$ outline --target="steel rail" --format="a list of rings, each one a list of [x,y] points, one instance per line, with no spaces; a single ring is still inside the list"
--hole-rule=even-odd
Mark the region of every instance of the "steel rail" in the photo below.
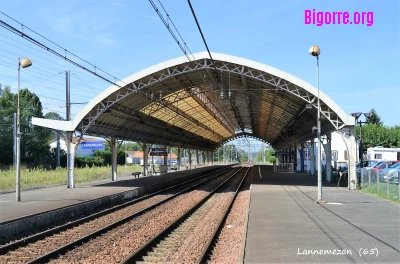
[[[197,187],[218,177],[230,171],[229,169],[223,170],[223,169],[216,172],[217,174],[211,177],[189,187],[165,199],[150,206],[132,214],[124,218],[102,228],[67,244],[58,248],[35,259],[26,263],[34,264],[35,263],[47,263],[52,259],[56,258],[69,250],[81,245],[86,242],[119,226],[163,204],[173,199],[182,194],[192,190]]]
[[[149,252],[149,250],[163,238],[166,236],[183,222],[198,209],[207,201],[230,180],[244,168],[244,166],[234,173],[221,183],[205,197],[190,209],[187,212],[172,223],[162,231],[158,233],[155,237],[150,240],[140,248],[134,252],[120,263],[121,264],[135,263],[140,260],[143,256]]]
[[[181,186],[200,179],[206,177],[212,176],[213,174],[227,171],[231,168],[228,166],[221,169],[213,170],[205,175],[200,175],[202,174],[198,172],[199,176],[194,178],[154,192],[115,206],[76,220],[41,232],[35,234],[7,244],[0,247],[0,255],[3,255],[10,251],[15,250],[22,247],[58,233],[62,232],[68,229],[73,228],[105,215],[109,214],[127,207],[137,203],[155,196],[159,194],[167,191]],[[151,185],[157,185],[163,182],[158,182]]]
[[[212,174],[229,170],[229,166],[209,173],[205,175],[200,175],[200,176],[163,189],[140,197],[124,203],[119,205],[114,206],[111,208],[105,209],[101,211],[65,224],[55,227],[33,235],[29,236],[8,244],[4,245],[0,247],[0,255],[6,254],[8,252],[19,248],[35,242],[39,240],[53,235],[88,222],[99,217],[109,214],[142,201],[164,192],[188,183],[198,180],[202,178],[211,176]],[[160,183],[155,183],[151,185],[159,184]]]
[[[223,224],[224,224],[229,214],[239,192],[242,186],[244,181],[248,175],[250,170],[250,168],[255,168],[253,167],[249,167],[237,188],[229,206],[226,209],[224,213],[224,217],[222,218],[221,219],[218,225],[218,227],[214,232],[213,237],[209,240],[208,244],[203,251],[200,258],[197,263],[199,264],[204,263],[206,263],[212,248],[214,246],[219,234],[224,226]]]

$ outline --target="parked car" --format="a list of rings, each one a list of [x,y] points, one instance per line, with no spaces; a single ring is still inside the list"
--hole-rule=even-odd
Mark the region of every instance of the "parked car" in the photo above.
[[[389,180],[389,183],[396,184],[398,185],[399,183],[400,171],[400,167],[396,169],[395,170],[390,172],[388,176]]]
[[[366,171],[373,168],[375,166],[379,164],[380,163],[385,162],[382,160],[369,160],[364,163],[368,166],[364,166],[363,169],[365,171]],[[356,170],[358,172],[362,171],[360,170],[362,169],[358,166]]]
[[[396,169],[400,168],[400,162],[398,162],[394,164],[387,168],[385,168],[379,171],[379,177],[380,181],[382,181],[386,182],[386,175],[391,172],[396,170]]]
[[[374,165],[363,168],[363,177],[367,177],[370,173],[371,181],[375,182],[376,181],[380,171],[381,170],[390,166],[398,162],[399,161],[391,161],[381,160],[374,164]],[[361,175],[361,173],[360,173],[356,175]],[[358,176],[359,178],[361,177],[359,176]]]
[[[395,160],[391,161],[384,161],[377,165],[372,168],[375,172],[380,171],[386,168],[388,168],[393,165],[399,163],[399,161],[398,160]]]
[[[380,161],[381,160],[363,160],[363,168],[368,167],[370,167],[374,165]],[[360,170],[360,167],[361,163],[359,162],[357,163],[356,164],[357,172],[361,171]]]

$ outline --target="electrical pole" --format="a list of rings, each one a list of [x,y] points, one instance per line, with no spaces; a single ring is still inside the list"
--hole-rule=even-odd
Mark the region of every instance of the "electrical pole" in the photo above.
[[[14,113],[14,119],[13,136],[13,166],[16,166],[16,159],[17,153],[16,155],[17,149],[17,115],[18,114]]]
[[[57,156],[56,167],[60,167],[60,133],[57,132]]]
[[[74,152],[72,144],[72,131],[67,131],[67,136],[66,140],[67,146],[67,167],[68,173],[67,171],[68,181],[68,188],[74,188]],[[70,115],[70,109],[71,105],[70,100],[70,70],[66,71],[66,121],[70,121],[71,116]]]

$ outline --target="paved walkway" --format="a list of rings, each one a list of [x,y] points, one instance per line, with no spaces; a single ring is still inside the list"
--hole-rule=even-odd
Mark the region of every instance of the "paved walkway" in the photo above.
[[[371,196],[358,191],[353,191],[328,185],[323,187],[323,199],[328,203],[321,205],[314,202],[317,197],[317,178],[302,174],[295,174],[273,173],[271,166],[257,166],[253,178],[249,219],[245,255],[245,263],[400,263],[400,205]],[[334,253],[343,253],[342,249],[346,255],[338,255]]]
[[[15,193],[0,194],[0,223],[17,218],[29,215],[59,208],[83,202],[105,196],[125,191],[131,189],[187,175],[197,172],[213,168],[213,166],[168,173],[163,175],[137,178],[131,177],[118,177],[116,182],[109,180],[103,180],[86,183],[78,184],[72,189],[67,188],[66,185],[25,191],[21,191],[21,202],[15,202]]]

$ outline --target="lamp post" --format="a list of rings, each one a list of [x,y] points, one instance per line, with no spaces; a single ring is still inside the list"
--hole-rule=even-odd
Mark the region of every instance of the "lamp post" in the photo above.
[[[19,57],[18,60],[18,86],[17,107],[17,120],[16,124],[17,128],[16,133],[17,142],[16,155],[16,201],[20,201],[21,200],[20,193],[20,142],[21,138],[20,127],[20,97],[19,93],[20,89],[20,68],[22,65],[22,68],[26,68],[32,65],[32,63],[29,58],[24,58],[21,62]]]
[[[322,181],[321,160],[321,132],[320,111],[320,97],[319,90],[320,92],[319,85],[319,61],[320,49],[318,46],[314,45],[309,49],[309,54],[317,58],[317,86],[318,90],[317,101],[318,103],[317,108],[317,127],[318,147],[318,156],[317,160],[318,172],[318,197],[317,202],[323,202],[322,197]]]
[[[360,168],[363,168],[363,149],[362,130],[362,124],[367,124],[369,119],[371,115],[371,113],[365,113],[358,112],[350,114],[354,117],[355,117],[355,121],[360,125],[360,133],[359,148],[359,152]],[[360,121],[362,120],[357,120],[361,117],[362,113],[366,117],[366,121],[364,122]]]

